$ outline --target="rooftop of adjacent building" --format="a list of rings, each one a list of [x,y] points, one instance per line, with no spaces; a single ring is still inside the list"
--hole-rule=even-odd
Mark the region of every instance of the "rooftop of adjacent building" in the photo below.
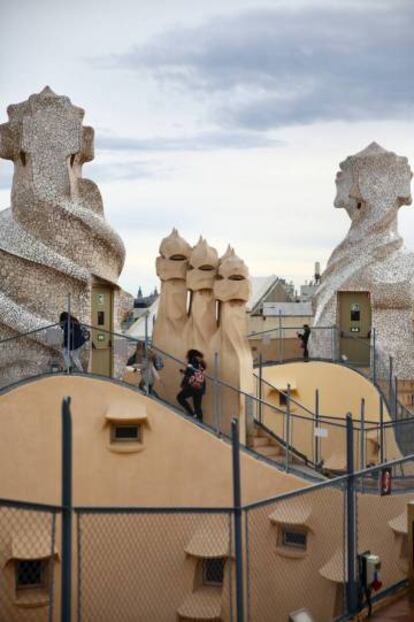
[[[158,298],[159,294],[157,288],[155,287],[153,292],[146,296],[144,296],[141,287],[139,287],[136,298],[134,298],[134,309],[141,308],[147,308],[151,306],[154,301]]]

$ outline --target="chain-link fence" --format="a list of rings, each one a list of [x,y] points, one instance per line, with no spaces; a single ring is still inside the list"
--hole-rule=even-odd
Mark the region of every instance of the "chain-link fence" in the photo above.
[[[172,620],[235,620],[235,593],[234,548],[232,529],[232,511],[221,510],[139,509],[96,509],[92,511],[86,508],[78,511],[78,622],[102,622],[142,620],[149,622],[168,622]]]
[[[34,504],[0,500],[0,621],[5,622],[50,622],[54,619],[54,605],[56,601],[56,586],[58,574],[57,562],[59,558],[56,536],[56,511],[44,509]]]
[[[344,588],[346,582],[345,555],[345,486],[343,480],[338,483],[307,490],[281,497],[273,501],[254,504],[245,512],[247,561],[247,620],[254,622],[270,622],[289,619],[289,614],[301,609],[307,609],[318,622],[328,622],[345,613]]]
[[[407,578],[409,564],[407,504],[411,501],[414,488],[414,458],[403,459],[389,465],[385,464],[356,475],[354,479],[354,486],[356,502],[355,529],[355,538],[358,558],[366,553],[378,556],[380,562],[375,579],[376,583],[367,592],[359,582],[358,589],[359,606],[367,606],[374,598],[378,600],[389,591],[390,587],[403,583]]]
[[[350,474],[238,508],[164,508],[92,507],[64,508],[74,513],[72,546],[64,556],[59,508],[19,502],[0,501],[0,621],[11,622],[66,620],[111,622],[143,620],[150,622],[203,619],[222,621],[270,622],[287,620],[290,613],[305,609],[319,622],[350,619],[357,609],[367,606],[366,596],[380,598],[405,581],[408,569],[408,527],[407,506],[414,490],[414,456]],[[59,578],[67,564],[72,568],[72,618],[67,618],[61,606]],[[378,557],[382,565],[366,592],[358,560],[368,553]],[[243,527],[237,550],[236,517],[239,510]],[[238,609],[237,595],[243,593],[242,610]],[[237,581],[236,567],[242,569],[242,581]]]

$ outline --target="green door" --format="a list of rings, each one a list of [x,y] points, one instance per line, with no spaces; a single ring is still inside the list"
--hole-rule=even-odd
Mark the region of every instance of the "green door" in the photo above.
[[[113,330],[113,290],[109,287],[105,285],[94,285],[92,289],[92,316],[91,323],[94,328],[92,331],[92,372],[98,374],[108,376],[112,376],[112,339],[110,334]]]
[[[340,351],[341,357],[356,365],[367,367],[370,365],[370,345],[371,323],[371,313],[370,296],[369,292],[338,292],[338,309],[340,332]]]

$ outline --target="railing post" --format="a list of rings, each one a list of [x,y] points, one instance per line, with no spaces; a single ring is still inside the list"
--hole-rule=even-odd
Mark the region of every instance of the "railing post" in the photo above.
[[[314,433],[314,443],[315,441],[314,450],[315,454],[314,459],[315,464],[318,465],[320,461],[320,436],[315,434],[315,428],[320,428],[320,423],[319,400],[319,391],[317,388],[315,391],[315,410]]]
[[[67,367],[67,374],[70,374],[71,360],[70,351],[71,353],[71,328],[72,330],[71,321],[71,295],[72,294],[68,293],[68,297],[67,310],[68,316],[67,323],[68,321],[67,330],[67,359],[69,363]]]
[[[365,438],[365,399],[363,398],[361,399],[360,418],[360,430],[361,434],[360,445],[360,470],[365,469],[366,467],[366,461]]]
[[[144,319],[144,370],[143,368],[144,376],[144,390],[146,395],[149,395],[149,382],[148,382],[150,374],[150,369],[152,364],[149,359],[148,346],[149,342],[148,331],[148,312],[145,312]]]
[[[218,352],[214,352],[214,370],[213,368],[214,375],[214,417],[217,436],[220,434],[220,424],[219,401],[219,386],[218,382],[219,372],[219,358]]]
[[[349,412],[346,416],[346,429],[347,433],[346,437],[347,463],[347,490],[346,497],[347,531],[346,548],[347,562],[343,565],[347,569],[346,584],[346,593],[347,613],[352,614],[356,612],[357,608],[357,588],[355,578],[356,539],[355,538],[355,507],[354,484],[354,447],[352,415]]]
[[[383,463],[384,461],[384,404],[382,394],[380,397],[380,462]]]
[[[233,487],[235,539],[236,586],[236,594],[237,622],[244,622],[244,615],[243,576],[242,541],[242,520],[241,497],[240,462],[240,452],[238,420],[233,417],[231,426],[232,428],[232,453],[233,475]]]
[[[62,471],[61,475],[62,479],[61,487],[62,505],[62,534],[61,557],[62,561],[61,580],[61,622],[71,622],[71,587],[72,565],[72,428],[70,408],[70,397],[65,397],[62,404]]]
[[[394,416],[397,421],[398,418],[398,380],[397,376],[394,376]]]
[[[393,357],[389,355],[389,405],[391,412],[390,414],[392,414],[394,402],[393,401]]]
[[[145,352],[147,352],[149,340],[148,323],[148,311],[147,313],[146,311],[144,320],[145,324],[144,326],[145,326],[144,330],[145,330],[144,334],[145,346]]]
[[[287,386],[287,401],[286,405],[285,428],[285,441],[286,445],[285,450],[285,464],[286,472],[290,471],[289,470],[289,456],[290,434],[290,422],[291,400],[291,387],[289,383]]]
[[[338,328],[336,324],[335,324],[333,328],[334,340],[333,339],[334,344],[333,349],[334,349],[333,356],[333,362],[335,362],[338,358]]]
[[[282,362],[283,358],[282,351],[282,320],[281,309],[279,309],[278,318],[278,324],[279,344],[279,362]]]
[[[372,356],[372,381],[375,386],[376,384],[376,330],[374,327],[372,330],[372,351],[373,349]]]
[[[259,407],[258,418],[260,423],[262,423],[262,353],[260,353],[259,358],[259,390],[258,394],[259,400]]]

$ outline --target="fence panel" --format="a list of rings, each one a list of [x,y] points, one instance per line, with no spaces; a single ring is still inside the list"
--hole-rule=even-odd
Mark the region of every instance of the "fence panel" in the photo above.
[[[0,620],[6,622],[49,622],[54,619],[54,603],[55,585],[58,576],[55,561],[58,555],[55,536],[56,530],[56,515],[52,512],[23,509],[17,503],[14,507],[11,502],[0,501]]]
[[[414,459],[401,461],[389,466],[385,464],[366,473],[355,476],[355,485],[357,505],[357,525],[356,529],[357,543],[357,553],[361,554],[368,551],[381,557],[381,567],[379,577],[382,585],[378,593],[379,595],[407,578],[408,564],[408,538],[407,503],[412,500],[412,492],[414,488]]]
[[[289,613],[306,608],[318,622],[328,622],[344,614],[346,572],[345,563],[345,501],[344,480],[337,485],[330,485],[308,491],[304,490],[295,495],[258,506],[246,510],[247,568],[247,619],[251,622],[271,622],[288,619]]]
[[[234,566],[234,549],[231,512],[164,511],[160,508],[153,511],[138,510],[124,511],[102,511],[91,513],[87,510],[78,512],[78,622],[114,622],[130,622],[138,620],[149,622],[168,622],[172,620],[207,619],[233,620],[235,603]]]

